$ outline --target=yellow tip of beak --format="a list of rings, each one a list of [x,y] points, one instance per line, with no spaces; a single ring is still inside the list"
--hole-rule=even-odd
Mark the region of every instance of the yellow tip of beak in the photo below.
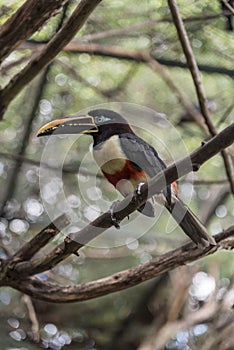
[[[58,125],[58,120],[53,120],[55,121],[52,121],[46,124],[39,129],[36,135],[37,137],[46,135],[47,134],[48,134],[54,130],[57,129],[57,128],[59,124]]]
[[[85,116],[80,116],[68,117],[54,120],[46,124],[39,129],[36,135],[37,137],[49,135],[53,134],[56,130],[56,134],[82,134],[89,133],[98,132],[98,129],[96,125],[92,116],[87,115]]]

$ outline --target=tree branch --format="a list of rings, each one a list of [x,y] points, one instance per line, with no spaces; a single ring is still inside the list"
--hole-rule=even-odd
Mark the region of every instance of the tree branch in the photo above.
[[[9,104],[20,91],[47,65],[51,62],[54,58],[62,49],[73,37],[77,32],[83,25],[90,14],[95,8],[102,0],[81,0],[76,8],[70,17],[61,29],[50,41],[37,56],[30,60],[30,61],[22,70],[22,71],[15,76],[4,89],[0,90],[0,119],[2,119],[4,113]]]
[[[90,34],[85,35],[81,37],[81,41],[85,42],[99,40],[111,37],[112,38],[115,36],[122,36],[131,34],[136,32],[137,31],[145,28],[154,26],[159,23],[169,22],[169,24],[173,20],[169,17],[164,17],[160,19],[155,19],[142,22],[131,25],[124,28],[120,28],[107,30],[96,33]],[[223,16],[230,13],[229,12],[229,11],[224,12],[226,11],[218,13],[204,14],[200,16],[192,16],[183,18],[183,21],[186,22],[203,21],[216,19]]]
[[[178,35],[182,47],[187,60],[188,65],[192,76],[196,91],[200,107],[203,117],[208,129],[211,136],[214,136],[218,133],[210,117],[210,114],[206,102],[205,90],[202,81],[200,73],[189,39],[182,19],[180,15],[179,9],[177,5],[176,0],[168,0],[168,4],[171,12]],[[234,174],[232,158],[228,154],[225,150],[221,152],[224,161],[227,177],[229,180],[231,191],[234,195]]]
[[[24,127],[21,134],[19,138],[17,150],[19,158],[8,171],[7,181],[6,181],[3,192],[0,205],[0,217],[5,215],[5,208],[7,203],[13,196],[18,184],[18,179],[21,172],[22,162],[20,158],[24,155],[32,130],[32,126],[35,116],[38,105],[41,98],[43,87],[46,77],[46,72],[44,72],[38,76],[32,84],[30,89],[27,89],[27,93],[24,97],[24,103],[25,105],[23,113],[24,113]],[[31,104],[26,102],[31,101]]]
[[[88,242],[113,225],[113,221],[111,217],[110,212],[106,212],[80,231],[72,236],[65,238],[64,242],[44,257],[26,261],[51,240],[57,232],[56,228],[49,225],[49,233],[47,228],[40,233],[24,246],[12,257],[1,261],[0,270],[0,286],[10,286],[27,294],[42,300],[53,302],[68,302],[85,300],[103,295],[134,286],[142,282],[181,265],[188,263],[215,252],[220,248],[227,249],[234,248],[234,226],[215,236],[218,245],[200,249],[195,246],[192,241],[179,248],[166,253],[146,263],[98,280],[86,283],[82,283],[77,286],[58,286],[31,276],[50,269],[83,246]],[[185,157],[173,164],[153,178],[149,180],[149,183],[142,186],[141,194],[134,193],[126,198],[116,206],[116,219],[120,221],[141,206],[149,197],[161,192],[166,185],[171,183],[192,170],[198,170],[201,165],[216,154],[234,142],[234,123],[193,152],[190,156]]]
[[[222,0],[223,3],[226,7],[231,13],[233,16],[234,14],[234,9],[229,3],[227,0]]]
[[[141,194],[133,193],[120,202],[115,207],[115,217],[120,222],[145,203],[148,198],[161,192],[165,187],[167,185],[193,170],[195,171],[199,169],[202,164],[219,152],[230,145],[234,142],[234,123],[233,123],[190,155],[181,159],[168,167],[156,176],[149,180],[148,184],[144,184],[141,189]],[[96,237],[113,225],[112,214],[108,211],[100,216],[95,220],[78,232],[67,238],[57,247],[45,256],[31,261],[26,261],[20,262],[14,266],[14,271],[11,273],[17,273],[22,277],[36,274],[50,269],[53,267]]]
[[[40,333],[39,324],[36,313],[33,303],[31,299],[28,295],[24,294],[22,298],[22,299],[25,304],[27,308],[29,318],[31,322],[31,326],[32,338],[34,342],[39,343],[40,339]]]
[[[146,51],[129,50],[123,49],[119,47],[114,46],[110,47],[101,46],[101,45],[92,44],[91,47],[96,49],[96,52],[99,48],[104,55],[107,53],[120,57],[126,57],[131,58],[139,62],[144,62],[150,66],[150,68],[157,72],[163,79],[168,85],[173,92],[177,97],[179,101],[183,106],[188,113],[193,117],[206,134],[209,133],[200,113],[186,97],[184,93],[180,91],[180,90],[165,69],[154,59],[149,51],[145,50]],[[90,46],[91,45],[85,45]]]
[[[69,0],[37,0],[35,3],[35,0],[27,0],[2,26],[0,29],[0,63],[19,45],[27,38],[28,38],[44,24],[49,18],[53,16],[58,9],[65,4]]]
[[[99,56],[105,57],[109,57],[127,60],[138,62],[144,62],[139,59],[139,57],[131,54],[133,52],[138,52],[135,50],[131,50],[119,47],[120,46],[110,45],[106,46],[101,44],[90,43],[88,44],[82,43],[76,39],[74,39],[67,45],[63,49],[63,51],[78,53],[86,53]],[[198,64],[199,70],[209,73],[226,75],[232,77],[234,76],[234,70],[223,67],[211,66],[203,64]],[[158,61],[160,64],[172,67],[188,68],[188,64],[180,61],[172,60],[166,58],[158,57],[153,53],[151,53],[152,58]],[[40,51],[45,47],[45,43],[39,43],[31,42],[26,42],[22,43],[19,49],[30,49],[34,51]]]
[[[59,168],[48,163],[37,160],[32,159],[21,155],[4,152],[0,152],[0,157],[14,161],[30,164],[30,165],[38,167],[43,167],[56,171],[60,170]],[[77,161],[75,164],[74,162],[72,166],[67,165],[63,165],[62,170],[63,173],[70,174],[77,174],[78,172],[85,175],[95,176],[97,178],[103,179],[103,176],[100,174],[95,174],[89,171],[82,168],[80,168],[80,162]],[[88,163],[87,166],[88,168]]]
[[[168,322],[157,332],[157,334],[153,333],[151,337],[147,338],[136,350],[161,350],[165,349],[165,344],[177,333],[182,330],[190,328],[196,324],[204,323],[213,317],[217,311],[218,307],[218,303],[213,301],[206,304],[198,310],[194,312],[189,314],[186,318],[179,320]]]
[[[11,259],[15,262],[24,261],[31,259],[38,251],[46,245],[64,228],[70,223],[70,219],[66,214],[62,214],[61,216],[56,219],[41,231],[34,237],[22,247],[13,255]]]
[[[201,114],[193,105],[187,98],[185,94],[181,91],[167,72],[162,66],[156,58],[147,50],[143,51],[125,49],[117,46],[107,46],[96,44],[80,44],[77,40],[73,40],[63,49],[66,51],[83,53],[84,52],[92,54],[104,56],[109,57],[113,57],[121,59],[133,60],[136,62],[142,62],[146,63],[163,78],[173,92],[177,97],[179,101],[185,109],[192,117],[206,134],[206,135],[210,135],[207,127]],[[31,43],[26,43],[22,46],[30,48]],[[37,43],[37,50],[44,46]]]
[[[227,249],[234,248],[234,225],[228,229],[214,236],[218,245],[212,247],[201,249],[196,248],[192,242],[190,242],[177,249],[168,252],[145,263],[97,280],[80,284],[76,286],[72,285],[63,286],[59,286],[49,282],[45,282],[35,277],[28,278],[20,282],[17,280],[13,279],[4,284],[12,287],[38,299],[49,302],[64,303],[87,300],[105,295],[135,286],[143,282],[175,268],[197,260],[201,258],[214,253],[222,247]],[[229,243],[225,244],[228,239]]]

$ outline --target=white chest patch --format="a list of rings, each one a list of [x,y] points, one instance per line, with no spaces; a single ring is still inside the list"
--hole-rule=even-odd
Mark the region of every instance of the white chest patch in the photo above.
[[[123,152],[122,152],[118,135],[114,135],[116,136],[113,136],[109,139],[96,147],[94,147],[93,151],[93,155],[95,160],[98,165],[102,170],[103,171],[108,174],[114,174],[118,171],[121,171],[124,167],[126,159],[126,157]]]

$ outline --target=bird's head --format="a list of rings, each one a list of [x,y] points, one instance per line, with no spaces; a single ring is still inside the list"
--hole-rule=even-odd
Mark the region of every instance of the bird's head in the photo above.
[[[112,134],[119,134],[125,132],[131,132],[131,129],[126,119],[119,114],[113,111],[105,109],[99,109],[95,110],[91,110],[87,115],[70,116],[59,119],[54,120],[48,123],[41,127],[37,133],[37,136],[45,136],[55,134],[91,134],[94,138],[98,135],[105,135],[109,137]]]

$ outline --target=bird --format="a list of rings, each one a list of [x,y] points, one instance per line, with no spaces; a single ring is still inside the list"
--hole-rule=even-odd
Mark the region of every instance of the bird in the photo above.
[[[80,134],[91,135],[93,139],[93,156],[97,164],[100,168],[105,178],[125,197],[134,192],[140,193],[141,186],[160,172],[166,169],[166,165],[152,146],[136,134],[125,117],[114,111],[106,109],[94,109],[83,115],[73,115],[51,121],[40,128],[37,133],[38,137],[60,134]],[[208,247],[216,244],[214,238],[209,235],[205,227],[197,217],[186,205],[179,197],[178,192],[177,184],[175,181],[173,184],[166,186],[164,190],[153,198],[148,199],[138,210],[144,215],[150,217],[155,217],[155,200],[165,207],[172,215],[187,236],[199,247]],[[118,227],[118,223],[114,222],[115,219],[113,214],[113,221]]]

